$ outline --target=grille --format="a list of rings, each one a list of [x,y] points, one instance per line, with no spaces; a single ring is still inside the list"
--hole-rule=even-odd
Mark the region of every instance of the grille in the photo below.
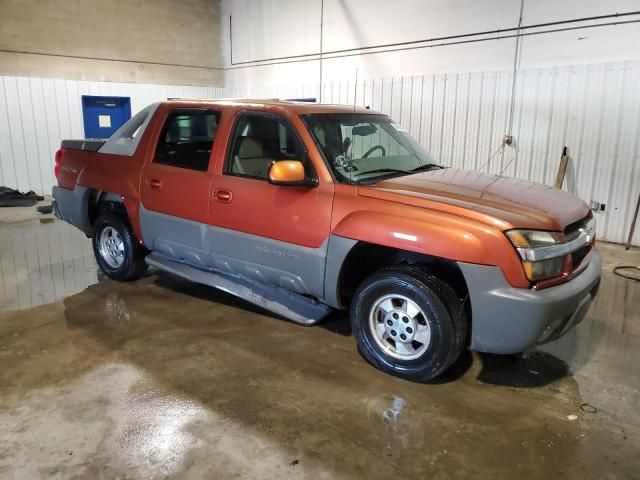
[[[590,215],[580,220],[570,224],[565,228],[564,233],[568,241],[573,240],[579,236],[580,232],[580,228],[584,227],[590,219]]]
[[[564,229],[564,233],[568,241],[572,241],[580,235],[580,229],[586,225],[592,217],[591,212],[586,217],[570,224]],[[591,245],[587,245],[571,253],[572,267],[574,271],[578,268],[591,249]]]
[[[575,269],[577,268],[588,253],[591,247],[588,245],[586,246],[581,248],[572,253],[571,255],[573,267]]]

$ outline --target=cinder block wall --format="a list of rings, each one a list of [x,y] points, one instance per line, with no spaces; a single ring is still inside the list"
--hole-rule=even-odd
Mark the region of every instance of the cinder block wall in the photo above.
[[[0,75],[9,75],[99,81],[187,85],[222,85],[223,76],[219,34],[220,28],[220,6],[217,0],[0,0]]]

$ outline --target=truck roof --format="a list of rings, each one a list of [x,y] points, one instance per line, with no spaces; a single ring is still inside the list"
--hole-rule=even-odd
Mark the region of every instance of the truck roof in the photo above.
[[[278,113],[285,113],[299,115],[318,113],[343,113],[374,114],[383,115],[380,112],[366,108],[350,105],[332,105],[307,102],[272,99],[174,99],[149,105],[134,116],[123,125],[107,140],[63,140],[62,148],[77,149],[102,153],[132,156],[135,152],[138,144],[156,110],[159,106],[192,108],[200,106],[224,107],[239,109],[250,108]]]
[[[368,108],[350,105],[328,104],[321,104],[309,102],[273,99],[228,98],[230,99],[180,99],[170,100],[161,103],[173,106],[180,106],[178,105],[191,106],[198,104],[217,106],[250,106],[268,109],[275,106],[274,110],[285,109],[297,114],[330,113],[345,113],[376,114],[380,115],[383,113]]]

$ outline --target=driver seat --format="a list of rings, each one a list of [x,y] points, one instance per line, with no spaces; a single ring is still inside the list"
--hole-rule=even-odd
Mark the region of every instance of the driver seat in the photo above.
[[[264,157],[264,153],[262,143],[257,139],[250,137],[243,137],[240,142],[237,154],[235,155],[232,167],[232,172],[247,175],[266,178],[272,160]]]

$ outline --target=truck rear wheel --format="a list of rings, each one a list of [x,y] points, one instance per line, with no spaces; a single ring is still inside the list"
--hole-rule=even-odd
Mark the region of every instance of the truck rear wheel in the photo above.
[[[403,266],[382,269],[363,282],[357,290],[351,305],[351,324],[361,354],[370,364],[387,373],[413,381],[424,382],[432,379],[445,372],[460,355],[464,346],[467,330],[467,324],[462,312],[462,304],[452,288],[447,284],[417,267]]]
[[[146,253],[143,247],[138,244],[128,223],[116,214],[107,211],[100,214],[95,223],[92,242],[95,257],[100,268],[109,278],[119,281],[130,281],[141,277],[146,272],[147,266],[144,260]]]

